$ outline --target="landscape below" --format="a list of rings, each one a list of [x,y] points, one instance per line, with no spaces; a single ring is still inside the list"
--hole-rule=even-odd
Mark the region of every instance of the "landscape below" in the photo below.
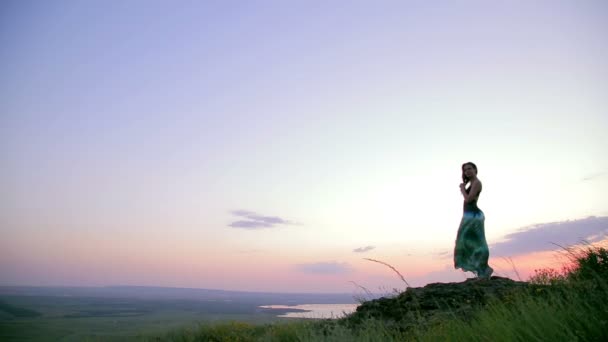
[[[105,341],[141,340],[148,341],[408,341],[454,340],[459,341],[492,340],[500,341],[523,340],[608,340],[608,312],[605,305],[608,299],[608,250],[603,247],[588,247],[570,251],[572,261],[561,270],[541,269],[526,282],[499,277],[488,279],[471,279],[458,283],[436,283],[417,288],[410,288],[395,295],[363,301],[354,312],[338,319],[295,319],[276,317],[287,312],[299,311],[289,306],[314,303],[354,303],[353,295],[270,294],[205,290],[125,287],[112,287],[93,295],[93,289],[73,288],[30,288],[0,287],[0,340],[15,341],[55,340],[60,341],[100,340]],[[279,310],[269,309],[263,305],[286,305]]]
[[[293,319],[278,316],[304,311],[295,306],[310,303],[325,305],[333,304],[354,305],[356,301],[351,294],[264,293],[178,288],[123,286],[101,287],[16,287],[0,286],[0,341],[81,341],[87,338],[119,341],[161,334],[173,329],[193,327],[202,322],[215,322],[238,321],[253,324],[262,324]],[[264,306],[277,305],[281,307],[277,309],[264,308]]]

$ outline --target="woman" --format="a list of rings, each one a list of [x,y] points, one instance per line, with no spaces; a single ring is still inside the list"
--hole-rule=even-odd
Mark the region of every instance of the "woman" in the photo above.
[[[463,215],[457,235],[454,253],[454,265],[456,269],[460,268],[464,271],[469,271],[475,273],[478,278],[484,278],[489,279],[494,269],[488,266],[489,251],[485,237],[484,224],[485,217],[483,212],[477,206],[477,201],[483,186],[477,176],[477,168],[475,164],[470,161],[462,165],[462,175],[463,183],[460,184],[460,189],[464,198]],[[467,189],[467,184],[471,184]]]

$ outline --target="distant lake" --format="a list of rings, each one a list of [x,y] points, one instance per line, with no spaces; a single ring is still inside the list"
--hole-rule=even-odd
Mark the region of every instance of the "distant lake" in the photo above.
[[[359,304],[302,304],[300,305],[264,305],[259,307],[261,308],[275,310],[279,312],[278,317],[301,318],[321,319],[328,318],[340,318],[355,311]]]

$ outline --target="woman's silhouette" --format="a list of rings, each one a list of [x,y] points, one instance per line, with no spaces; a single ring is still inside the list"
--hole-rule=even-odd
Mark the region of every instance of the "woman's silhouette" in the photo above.
[[[475,164],[470,161],[462,165],[462,177],[463,183],[460,184],[460,189],[464,198],[463,211],[463,215],[457,235],[454,252],[454,267],[475,273],[478,278],[489,278],[494,270],[488,265],[489,251],[485,237],[484,223],[485,217],[483,212],[477,207],[477,203],[482,187],[481,181],[477,177],[477,168]]]

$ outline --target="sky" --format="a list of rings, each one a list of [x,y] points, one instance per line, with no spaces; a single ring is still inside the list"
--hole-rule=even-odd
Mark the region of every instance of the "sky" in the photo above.
[[[453,270],[452,251],[462,212],[461,164],[475,162],[484,188],[478,204],[486,215],[485,228],[495,274],[524,280],[537,269],[560,266],[559,246],[607,242],[608,222],[608,3],[602,1],[145,1],[2,1],[0,14],[0,285],[59,286],[141,285],[280,292],[356,292],[363,288],[380,292],[406,286],[390,268],[371,259],[391,264],[414,287],[437,281],[461,281],[473,274]]]

